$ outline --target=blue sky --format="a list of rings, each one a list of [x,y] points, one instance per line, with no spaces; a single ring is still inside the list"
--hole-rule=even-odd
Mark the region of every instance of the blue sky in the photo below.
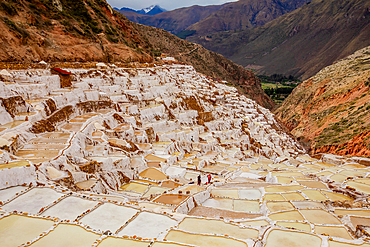
[[[194,5],[200,5],[204,6],[209,5],[219,5],[228,2],[238,1],[236,0],[107,0],[107,1],[112,7],[116,7],[120,8],[123,7],[127,7],[138,10],[144,8],[148,7],[152,5],[158,5],[168,10],[171,10],[183,7],[186,7]]]

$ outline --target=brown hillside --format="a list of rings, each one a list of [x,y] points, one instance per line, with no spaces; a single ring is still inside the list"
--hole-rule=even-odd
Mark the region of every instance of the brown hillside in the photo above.
[[[234,32],[221,32],[206,36],[192,36],[189,40],[198,43],[211,50],[219,53],[239,64],[258,68],[257,72],[263,74],[279,74],[292,75],[306,79],[314,75],[321,69],[337,60],[345,57],[360,49],[370,45],[370,1],[366,0],[314,0],[294,11],[278,18],[261,27]]]
[[[370,95],[369,91],[370,81],[370,47],[367,47],[342,60],[332,65],[321,70],[318,74],[299,85],[276,112],[278,118],[284,122],[288,127],[293,135],[310,147],[313,153],[327,152],[340,155],[370,156]]]
[[[264,25],[268,22],[273,20],[280,16],[290,12],[302,6],[308,0],[240,0],[240,1],[228,3],[221,9],[200,21],[187,28],[189,30],[195,30],[197,35],[208,35],[216,32],[232,30],[242,30]]]

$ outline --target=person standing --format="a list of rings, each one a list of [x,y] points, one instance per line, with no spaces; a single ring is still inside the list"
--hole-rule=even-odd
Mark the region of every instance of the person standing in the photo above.
[[[198,186],[202,185],[201,184],[201,175],[199,173],[198,178]]]
[[[212,178],[210,174],[207,175],[208,180],[208,184],[210,184],[211,180],[211,178]]]

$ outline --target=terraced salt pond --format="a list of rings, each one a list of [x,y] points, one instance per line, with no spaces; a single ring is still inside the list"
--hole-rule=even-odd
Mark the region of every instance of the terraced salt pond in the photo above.
[[[33,86],[36,94],[30,94],[14,118],[5,114],[9,109],[1,109],[0,143],[3,148],[0,152],[0,232],[1,246],[150,246],[159,247],[202,246],[233,246],[258,247],[285,246],[350,247],[356,246],[369,247],[370,215],[368,196],[370,192],[370,160],[366,158],[349,157],[321,154],[310,157],[296,141],[289,136],[274,118],[273,114],[239,93],[233,88],[196,73],[192,67],[178,64],[153,66],[148,64],[141,68],[69,69],[73,74],[73,87],[61,90],[59,77],[45,70],[13,71],[15,77],[23,79],[7,84],[0,82],[5,94],[11,91],[8,87],[18,86],[21,93]],[[54,113],[50,113],[49,105],[55,105]],[[35,84],[32,77],[37,77],[41,83]],[[54,84],[53,90],[42,83]],[[14,93],[3,96],[12,99]],[[198,175],[202,183],[197,185]]]

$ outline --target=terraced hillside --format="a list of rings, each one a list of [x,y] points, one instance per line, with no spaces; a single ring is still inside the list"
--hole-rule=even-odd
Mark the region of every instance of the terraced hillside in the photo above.
[[[81,66],[60,71],[60,77],[47,69],[24,69],[2,71],[0,118],[0,138],[2,149],[0,153],[0,235],[3,246],[132,246],[136,247],[233,246],[297,246],[369,247],[367,231],[370,222],[369,197],[369,159],[326,155],[314,158],[307,155],[299,143],[287,134],[271,112],[239,93],[235,88],[212,80],[196,72],[192,66],[182,64],[121,67],[103,63],[87,67]],[[71,75],[71,85],[67,86],[65,75]]]
[[[305,142],[311,148],[313,153],[318,153],[322,152],[343,155],[370,156],[370,147],[369,143],[370,129],[369,121],[370,115],[370,97],[369,93],[370,79],[370,46],[358,51],[344,59],[337,62],[332,65],[321,70],[318,74],[299,85],[276,112],[278,117],[285,123],[292,132],[293,135]]]

